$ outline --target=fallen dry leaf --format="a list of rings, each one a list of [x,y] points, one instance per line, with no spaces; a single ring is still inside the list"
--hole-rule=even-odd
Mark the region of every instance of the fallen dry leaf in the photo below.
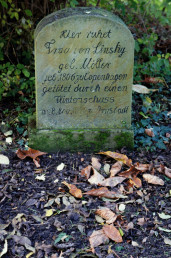
[[[31,257],[34,253],[35,252],[31,252],[27,254],[26,257],[27,258]]]
[[[161,164],[160,163],[160,167],[158,169],[159,172],[164,174],[168,177],[171,178],[171,169],[170,169],[165,166]]]
[[[93,166],[88,165],[87,167],[81,170],[81,175],[84,176],[88,179],[90,176],[91,171],[92,167]]]
[[[110,173],[110,165],[107,163],[106,163],[103,168],[105,173],[105,174],[109,175]]]
[[[120,171],[122,167],[123,162],[122,161],[118,161],[114,164],[113,164],[110,170],[110,177],[114,177],[119,171],[120,173]]]
[[[138,218],[138,222],[137,223],[138,225],[143,226],[146,222],[144,217],[140,218]]]
[[[111,177],[106,179],[105,179],[100,183],[99,184],[103,186],[107,186],[114,187],[120,183],[121,183],[127,178],[121,177]]]
[[[25,221],[25,214],[23,213],[18,213],[12,220],[12,224],[14,228],[17,228],[17,225],[20,224],[24,219]]]
[[[145,171],[149,170],[150,166],[150,164],[139,164],[138,162],[134,164],[134,165],[136,169],[141,171],[142,172],[147,172]]]
[[[93,249],[103,243],[106,243],[108,241],[108,237],[105,234],[102,228],[101,230],[93,231],[93,232],[90,236],[89,240],[91,248],[93,253],[96,251]]]
[[[125,228],[126,232],[127,231],[134,228],[134,226],[133,222],[131,222],[127,224]]]
[[[5,241],[3,248],[1,249],[2,251],[0,253],[0,257],[1,257],[5,254],[7,253],[8,249],[8,243],[6,238]],[[2,247],[2,244],[1,245]]]
[[[155,136],[152,128],[148,129],[145,129],[145,132],[148,136],[153,137]]]
[[[126,207],[126,205],[122,203],[121,203],[118,208],[120,210],[118,211],[124,212]]]
[[[105,222],[103,218],[97,215],[95,215],[95,217],[96,221],[100,224],[104,224],[104,222]]]
[[[133,181],[131,182],[130,178],[126,183],[127,187],[126,185],[126,190],[130,192],[129,193],[131,192],[132,194],[134,185]]]
[[[140,197],[144,197],[144,195],[142,191],[143,190],[137,190],[137,192],[136,192]]]
[[[156,77],[157,78],[153,77],[146,77],[144,81],[147,83],[154,83],[155,84],[161,82],[159,83],[164,83],[164,80],[160,78]]]
[[[50,209],[46,210],[46,215],[44,216],[49,217],[53,215],[53,209]]]
[[[12,137],[7,137],[6,140],[6,144],[7,142],[10,146],[12,143]]]
[[[133,241],[132,240],[132,245],[135,247],[139,247],[139,244],[137,242]]]
[[[2,154],[0,154],[0,164],[7,165],[9,165],[10,161],[9,163],[9,158],[6,156]]]
[[[12,132],[14,131],[10,130],[4,133],[4,134],[6,137],[12,135],[14,133]]]
[[[45,251],[43,252],[48,253],[52,252],[53,248],[53,246],[51,245],[47,245],[43,243],[44,244],[41,244],[37,242],[35,244],[35,248],[37,251],[40,250]]]
[[[149,237],[145,237],[144,239],[143,237],[142,243],[146,243],[146,242],[148,238]]]
[[[171,239],[167,238],[164,237],[164,243],[171,246]]]
[[[2,229],[3,230],[8,227],[10,223],[6,224],[0,224],[0,233]]]
[[[120,193],[125,193],[126,191],[123,185],[121,184],[118,189]]]
[[[103,197],[111,199],[116,199],[121,197],[122,196],[123,198],[123,195],[119,194],[118,192],[110,191],[109,191],[107,187],[100,187],[102,188],[94,189],[93,189],[89,191],[84,193],[85,194],[93,196]]]
[[[158,213],[159,217],[162,219],[170,219],[171,217],[171,215],[166,214],[162,212],[163,213]]]
[[[101,217],[105,219],[107,224],[111,224],[117,219],[117,215],[108,208],[106,207],[102,207],[99,209],[97,209],[95,213]]]
[[[127,157],[126,155],[115,152],[107,151],[105,152],[101,152],[97,153],[100,154],[105,155],[114,159],[118,161],[120,161],[127,165],[127,166],[131,166],[132,164],[132,160]]]
[[[159,230],[169,233],[171,233],[171,230],[166,228],[160,227],[158,227]]]
[[[44,174],[40,175],[37,175],[35,179],[42,181],[46,181],[44,180],[46,179]]]
[[[88,180],[89,183],[91,184],[102,185],[102,181],[103,182],[105,178],[98,172],[97,171],[97,170],[92,167],[93,173],[93,174]]]
[[[129,169],[118,174],[118,176],[121,176],[126,178],[130,178],[134,175],[135,176],[137,176],[140,171],[139,170],[134,167],[136,166],[131,166]]]
[[[92,159],[92,166],[97,170],[99,170],[101,168],[101,164],[97,158],[96,157],[92,157],[91,161]]]
[[[149,183],[159,185],[164,185],[164,181],[160,178],[156,176],[149,174],[143,174],[143,178]]]
[[[132,179],[129,179],[130,183],[137,187],[138,188],[142,187],[142,183],[140,178],[136,177],[132,177]]]
[[[40,167],[38,155],[39,156],[46,154],[47,154],[47,153],[36,150],[29,148],[27,149],[29,150],[24,150],[18,149],[16,153],[19,158],[22,159],[26,159],[24,158],[28,157],[32,158],[34,163],[35,163],[36,167]]]
[[[133,85],[132,88],[132,90],[138,93],[147,94],[151,93],[149,92],[154,92],[159,90],[157,89],[149,89],[145,86],[141,85],[136,84],[138,85]]]
[[[103,228],[103,230],[106,236],[116,242],[119,243],[123,241],[119,231],[112,225],[104,225]]]
[[[62,162],[61,164],[57,166],[57,171],[62,171],[65,166],[64,162],[63,164]]]
[[[70,205],[71,205],[71,204],[66,196],[63,196],[62,198],[62,202],[66,207]]]
[[[31,242],[30,239],[24,236],[12,235],[13,240],[18,244],[23,245],[27,244],[31,246]]]
[[[69,184],[65,181],[61,182],[66,185],[69,189],[70,195],[71,193],[74,197],[78,198],[82,198],[82,191],[75,186],[76,185]]]

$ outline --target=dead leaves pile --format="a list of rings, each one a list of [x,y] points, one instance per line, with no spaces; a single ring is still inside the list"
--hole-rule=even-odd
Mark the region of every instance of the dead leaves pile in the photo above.
[[[152,166],[149,164],[143,164],[135,163],[133,166],[132,160],[125,155],[114,152],[108,151],[106,152],[100,152],[99,154],[108,156],[108,157],[112,158],[117,161],[112,166],[109,172],[109,177],[107,178],[101,175],[102,174],[95,169],[100,169],[99,161],[93,158],[92,162],[92,166],[88,166],[81,171],[81,175],[86,177],[86,178],[90,184],[100,186],[104,186],[99,188],[93,189],[83,194],[85,194],[113,199],[116,198],[121,198],[117,196],[124,194],[123,191],[117,190],[119,191],[109,191],[108,187],[114,187],[121,183],[125,180],[126,191],[124,191],[128,193],[133,190],[134,187],[138,188],[142,187],[142,182],[138,175],[143,173],[143,178],[149,183],[153,184],[164,185],[164,181],[158,177],[154,175],[148,173],[144,174],[143,172],[152,171]],[[167,168],[160,167],[159,171],[170,176]],[[121,171],[124,165],[128,167],[128,170]]]
[[[98,197],[103,198],[112,199],[116,200],[120,198],[126,198],[125,192],[127,194],[132,192],[134,188],[142,188],[142,180],[138,176],[140,173],[148,183],[159,185],[164,185],[164,181],[157,176],[153,175],[155,169],[149,164],[141,164],[137,163],[133,164],[132,160],[125,155],[114,152],[106,151],[108,152],[100,152],[99,154],[112,158],[117,161],[109,169],[105,169],[104,165],[104,172],[108,172],[107,173],[109,177],[106,178],[99,172],[102,166],[98,159],[94,157],[92,159],[92,164],[81,170],[81,175],[86,178],[88,182],[92,185],[96,185],[96,187],[82,194],[81,190],[74,185],[69,184],[66,182],[62,182],[69,188],[69,192],[75,197],[78,198],[82,198],[83,195],[89,195]],[[93,232],[89,238],[91,249],[90,249],[94,254],[95,250],[94,248],[109,241],[109,239],[117,243],[122,242],[122,236],[123,232],[121,226],[120,228],[120,223],[117,223],[117,219],[121,215],[117,215],[112,211],[108,208],[102,207],[96,210],[95,214],[99,216],[105,220],[105,224],[102,229],[93,231]],[[162,166],[157,170],[160,172],[170,176],[168,169]],[[121,184],[120,188],[114,191],[109,190],[108,187],[112,188],[124,182],[125,189]],[[122,167],[128,167],[128,169],[122,171]],[[122,212],[122,207],[119,207],[118,211]],[[128,228],[127,224],[124,229]],[[121,204],[125,208],[125,204]],[[152,173],[147,173],[148,170]],[[116,226],[113,225],[116,224]]]
[[[113,227],[113,223],[117,220],[118,216],[108,208],[106,207],[101,207],[101,208],[96,210],[95,213],[96,214],[106,220],[106,223],[101,230],[97,230],[92,233],[89,239],[91,250],[93,253],[95,252],[94,248],[103,243],[108,243],[109,239],[114,241],[115,242],[119,243],[123,241],[121,234],[118,229],[114,226]]]
[[[103,198],[114,199],[125,198],[125,193],[128,194],[132,192],[134,188],[142,188],[142,180],[137,176],[141,173],[143,177],[149,184],[164,185],[164,181],[159,177],[154,175],[154,168],[149,164],[141,164],[137,163],[133,164],[132,160],[125,155],[114,152],[109,151],[97,153],[112,158],[117,161],[109,169],[108,178],[106,178],[97,170],[101,170],[101,165],[98,159],[93,157],[92,160],[92,166],[88,166],[81,171],[81,175],[86,177],[86,178],[91,185],[96,185],[101,187],[92,189],[84,193],[84,195],[88,195],[95,196]],[[120,226],[118,229],[113,225],[115,223],[117,227],[121,224],[116,223],[118,216],[114,212],[107,208],[101,206],[101,209],[96,210],[95,214],[106,220],[105,225],[99,230],[93,231],[89,239],[91,250],[94,254],[95,250],[94,248],[111,240],[118,243],[123,241],[122,236],[123,232]],[[161,165],[158,171],[170,177],[170,173],[169,169]],[[121,184],[120,188],[114,191],[110,191],[107,187],[115,187],[124,181],[125,189]],[[121,171],[124,166],[128,167],[129,169]],[[129,228],[129,225],[126,225],[124,229]],[[122,211],[122,207],[119,207],[119,210]],[[121,204],[125,209],[125,205]],[[147,174],[147,171],[152,172]]]
[[[119,231],[112,225],[104,225],[102,229],[101,230],[93,231],[93,232],[90,237],[89,240],[91,248],[91,250],[94,254],[95,250],[93,249],[101,244],[104,244],[109,242],[109,239],[114,241],[118,243],[122,242],[123,241]]]
[[[142,188],[142,178],[146,181],[151,184],[160,185],[164,185],[164,181],[160,178],[154,174],[156,170],[161,173],[170,178],[171,178],[171,170],[161,164],[158,168],[154,168],[151,164],[141,164],[137,163],[133,164],[132,160],[125,155],[114,152],[109,151],[97,153],[106,156],[115,160],[116,162],[110,166],[107,162],[103,168],[98,159],[94,157],[92,159],[92,165],[88,165],[88,166],[81,170],[81,176],[85,178],[89,183],[96,187],[86,192],[82,193],[82,191],[73,184],[70,184],[65,181],[61,182],[69,189],[69,193],[75,197],[80,199],[85,195],[95,196],[101,198],[117,200],[120,198],[127,198],[127,194],[132,193],[135,188]],[[91,250],[94,254],[95,250],[94,248],[102,244],[107,243],[111,240],[117,243],[119,243],[123,241],[122,237],[124,233],[122,229],[129,230],[130,224],[125,225],[121,215],[125,208],[125,204],[120,204],[116,212],[116,213],[106,207],[101,207],[95,211],[95,215],[101,218],[103,227],[99,230],[94,230],[90,236],[89,239]],[[28,151],[18,150],[17,155],[20,159],[24,159],[26,157],[31,157],[35,163],[36,167],[40,167],[38,156],[42,155],[46,153],[30,149],[29,147]],[[62,170],[65,166],[62,162],[62,168],[57,168],[57,170]],[[51,212],[50,215],[45,215],[50,217],[53,213],[52,209],[50,210],[46,210]],[[137,177],[141,174],[141,178]],[[65,190],[61,188],[61,191]],[[116,189],[115,187],[119,185]],[[122,184],[124,181],[124,185]]]
[[[7,253],[8,249],[8,240],[12,238],[15,243],[25,247],[30,252],[27,256],[26,254],[26,258],[28,258],[36,252],[36,248],[32,246],[31,240],[28,237],[21,235],[20,230],[21,226],[26,222],[26,215],[23,213],[18,213],[12,220],[12,222],[7,224],[0,224],[1,237],[3,236],[4,240],[5,238],[5,243],[1,253],[0,252],[0,257]],[[14,230],[9,233],[8,231],[4,230],[9,227],[10,223],[13,229]]]

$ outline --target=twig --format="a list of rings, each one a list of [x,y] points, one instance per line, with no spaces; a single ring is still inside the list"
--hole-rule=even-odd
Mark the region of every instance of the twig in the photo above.
[[[121,257],[117,255],[117,253],[113,250],[112,251],[117,258],[119,258]]]

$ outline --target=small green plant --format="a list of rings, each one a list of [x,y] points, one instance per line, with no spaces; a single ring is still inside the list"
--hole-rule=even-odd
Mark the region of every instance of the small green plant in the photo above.
[[[6,63],[0,66],[0,99],[1,101],[3,97],[14,97],[18,96],[21,100],[22,101],[27,101],[27,98],[34,98],[34,94],[35,80],[34,76],[31,76],[30,69],[22,64],[20,64],[14,65],[9,62]],[[33,71],[31,71],[32,73],[33,75]]]
[[[56,244],[61,241],[65,241],[68,242],[70,238],[73,238],[65,233],[60,233],[56,239],[55,238],[54,244]]]

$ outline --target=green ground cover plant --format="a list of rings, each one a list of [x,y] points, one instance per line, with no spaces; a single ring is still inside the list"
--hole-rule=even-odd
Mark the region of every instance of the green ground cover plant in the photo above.
[[[34,113],[35,109],[34,55],[34,30],[38,22],[46,15],[57,10],[68,7],[87,6],[97,6],[108,10],[115,13],[122,18],[133,34],[135,42],[134,84],[139,84],[151,89],[157,89],[157,91],[146,94],[133,92],[133,106],[132,117],[135,136],[135,147],[140,148],[142,147],[152,151],[157,148],[164,149],[169,145],[170,133],[168,128],[169,122],[169,100],[170,92],[169,83],[171,78],[170,65],[171,57],[170,44],[168,35],[169,31],[169,16],[171,12],[171,6],[168,0],[154,0],[150,1],[128,0],[117,0],[113,1],[105,0],[78,1],[74,0],[64,1],[57,1],[53,0],[45,1],[36,0],[33,5],[32,1],[0,0],[0,99],[2,110],[0,120],[5,121],[6,126],[15,132],[15,140],[22,145],[27,134],[27,130],[28,116]],[[145,134],[145,129],[152,129],[155,137],[150,137]]]

